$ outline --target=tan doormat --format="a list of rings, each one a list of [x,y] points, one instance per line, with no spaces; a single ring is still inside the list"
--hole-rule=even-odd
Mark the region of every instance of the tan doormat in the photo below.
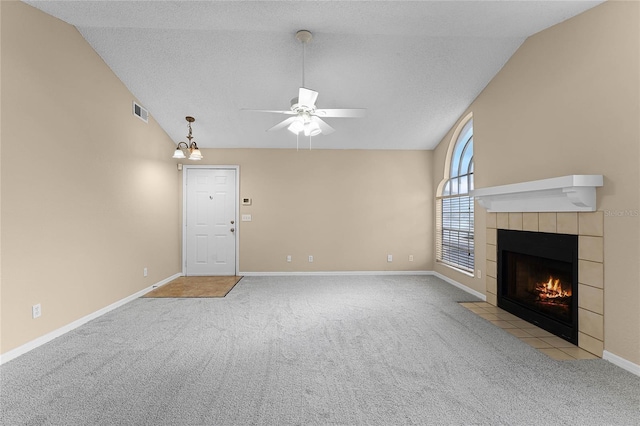
[[[141,297],[150,298],[218,298],[225,297],[231,290],[242,278],[242,276],[204,276],[202,277],[180,277],[168,283],[149,292]]]

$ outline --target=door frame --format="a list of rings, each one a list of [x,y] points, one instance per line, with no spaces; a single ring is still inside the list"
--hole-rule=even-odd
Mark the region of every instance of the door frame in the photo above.
[[[235,231],[234,235],[235,241],[235,275],[237,276],[239,272],[239,240],[240,226],[239,217],[240,199],[239,195],[240,183],[240,165],[183,165],[182,170],[182,224],[181,228],[182,238],[182,275],[186,277],[187,252],[186,254],[187,246],[186,224],[187,210],[187,171],[190,169],[235,170],[235,187]]]

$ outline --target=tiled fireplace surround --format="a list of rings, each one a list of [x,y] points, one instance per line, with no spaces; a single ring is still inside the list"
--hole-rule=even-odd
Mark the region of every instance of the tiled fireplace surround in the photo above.
[[[603,251],[604,232],[604,214],[601,210],[593,212],[557,212],[487,213],[486,220],[486,255],[487,259],[486,272],[486,301],[492,305],[497,306],[497,229],[503,229],[578,235],[578,279],[579,283],[578,294],[578,347],[602,358],[604,346],[604,261]]]

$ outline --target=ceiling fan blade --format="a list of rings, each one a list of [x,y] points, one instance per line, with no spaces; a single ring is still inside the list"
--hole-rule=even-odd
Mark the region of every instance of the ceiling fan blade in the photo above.
[[[285,111],[281,110],[266,110],[248,109],[241,109],[241,111],[256,112],[276,113],[288,115],[292,115],[296,114],[296,113],[290,110]]]
[[[358,118],[366,116],[366,109],[321,109],[315,111],[315,115],[322,117],[337,118]]]
[[[299,89],[298,104],[303,105],[310,108],[314,107],[318,96],[318,92],[302,87]]]
[[[296,117],[290,117],[272,127],[266,131],[274,131],[279,130],[290,125],[292,123],[297,119],[297,115]]]
[[[322,134],[327,135],[332,133],[335,132],[335,129],[318,117],[316,116],[311,116],[311,121],[317,123],[322,133]]]

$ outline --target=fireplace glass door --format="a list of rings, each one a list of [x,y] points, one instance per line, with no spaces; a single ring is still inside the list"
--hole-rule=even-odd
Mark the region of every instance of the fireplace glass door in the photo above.
[[[572,298],[572,280],[570,263],[547,259],[518,253],[506,252],[507,272],[508,276],[504,296],[542,314],[567,324],[571,324]]]
[[[515,315],[577,345],[577,285],[578,281],[577,270],[577,235],[539,233],[508,230],[498,230],[498,306]]]

